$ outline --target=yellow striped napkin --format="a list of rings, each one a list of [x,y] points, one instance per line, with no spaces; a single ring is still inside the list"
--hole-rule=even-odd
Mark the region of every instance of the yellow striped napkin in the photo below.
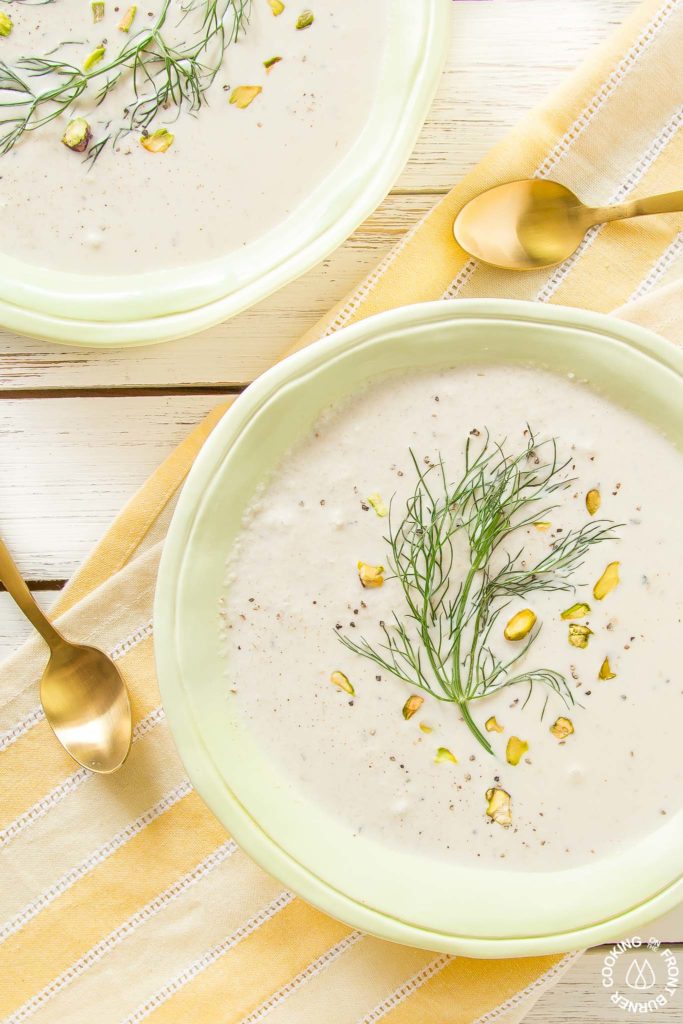
[[[66,634],[101,645],[119,661],[131,690],[136,721],[130,761],[114,778],[97,777],[75,767],[53,739],[40,711],[37,683],[46,655],[38,640],[30,643],[1,670],[0,692],[0,1015],[6,1023],[129,1024],[150,1019],[156,1024],[377,1024],[514,1024],[571,963],[573,956],[500,961],[470,961],[384,943],[353,931],[306,905],[261,871],[238,848],[193,792],[173,747],[160,704],[154,673],[151,609],[159,553],[175,496],[198,450],[223,410],[219,408],[163,465],[128,506],[62,596],[56,608]],[[681,186],[683,98],[683,0],[648,0],[608,46],[441,202],[365,282],[301,343],[307,343],[360,317],[405,302],[464,296],[516,296],[618,311],[681,342],[683,217],[656,217],[592,230],[576,256],[554,270],[517,276],[483,268],[454,249],[450,227],[455,211],[474,193],[501,180],[532,175],[557,178],[597,205]]]

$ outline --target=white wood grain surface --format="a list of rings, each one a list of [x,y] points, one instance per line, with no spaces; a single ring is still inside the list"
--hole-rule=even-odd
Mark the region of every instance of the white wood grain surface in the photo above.
[[[120,397],[42,397],[0,400],[0,510],[0,527],[26,578],[31,581],[60,581],[70,577],[128,499],[156,467],[220,399],[217,394]]]
[[[637,6],[635,0],[455,0],[450,55],[439,92],[410,161],[389,197],[337,252],[311,273],[231,322],[188,341],[130,351],[93,351],[60,347],[0,333],[0,529],[16,555],[23,572],[37,587],[40,603],[46,608],[134,490],[227,390],[245,384],[264,370],[381,258],[401,235],[514,124],[555,86]],[[528,1024],[624,1024],[633,1017],[612,1007],[599,981],[604,949],[590,951],[533,1010]],[[28,632],[6,594],[0,593],[0,657],[10,653]],[[654,1024],[683,1021],[683,999],[679,993],[667,1009],[646,1017]],[[670,941],[683,938],[683,913],[660,925],[659,936]],[[683,968],[683,948],[678,948],[679,962]]]

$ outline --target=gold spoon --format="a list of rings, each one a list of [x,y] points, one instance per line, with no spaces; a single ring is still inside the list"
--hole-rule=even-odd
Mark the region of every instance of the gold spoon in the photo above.
[[[683,190],[636,200],[613,206],[588,208],[565,186],[553,181],[531,179],[511,182],[494,187],[475,197],[461,209],[454,221],[453,230],[456,241],[469,255],[501,269],[530,270],[561,263],[575,251],[589,228],[601,223],[645,215],[683,211]]]
[[[69,754],[81,765],[95,772],[108,774],[118,769],[124,762],[130,749],[132,732],[131,709],[126,685],[116,666],[105,653],[96,648],[68,642],[49,621],[37,604],[4,543],[0,538],[0,580],[23,613],[41,635],[50,648],[50,658],[41,680],[40,695],[46,718],[57,738]]]

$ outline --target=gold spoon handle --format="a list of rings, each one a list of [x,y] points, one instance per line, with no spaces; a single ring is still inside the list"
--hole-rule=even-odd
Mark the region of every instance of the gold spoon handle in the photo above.
[[[677,212],[683,212],[683,189],[672,192],[634,200],[618,205],[599,208],[590,211],[595,224],[611,221],[646,215]]]
[[[41,635],[51,649],[62,643],[63,639],[59,633],[49,621],[37,604],[5,544],[0,537],[0,580],[21,611]]]

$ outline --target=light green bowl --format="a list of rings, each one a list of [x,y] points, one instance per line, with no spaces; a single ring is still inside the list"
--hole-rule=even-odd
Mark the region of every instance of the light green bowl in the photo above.
[[[520,956],[567,950],[610,940],[633,931],[683,901],[683,811],[670,816],[660,829],[623,851],[586,866],[543,872],[495,870],[436,862],[356,836],[332,813],[298,794],[230,710],[227,665],[220,647],[218,605],[224,589],[225,561],[255,488],[313,423],[321,409],[385,372],[484,363],[533,365],[563,374],[573,372],[659,428],[683,448],[683,355],[667,342],[637,327],[593,313],[521,302],[480,300],[432,303],[404,308],[368,319],[292,356],[265,374],[233,405],[207,441],[188,478],[171,525],[160,568],[155,609],[155,648],[162,696],[175,741],[197,791],[245,850],[265,869],[311,903],[352,926],[398,942],[470,956]]]
[[[362,131],[343,158],[286,219],[256,241],[225,257],[176,269],[125,276],[78,275],[32,266],[0,253],[0,325],[17,333],[77,346],[116,347],[146,345],[188,336],[213,326],[246,309],[312,268],[336,249],[381,202],[408,159],[437,87],[449,40],[450,0],[392,0],[377,89],[368,99],[367,118]]]

